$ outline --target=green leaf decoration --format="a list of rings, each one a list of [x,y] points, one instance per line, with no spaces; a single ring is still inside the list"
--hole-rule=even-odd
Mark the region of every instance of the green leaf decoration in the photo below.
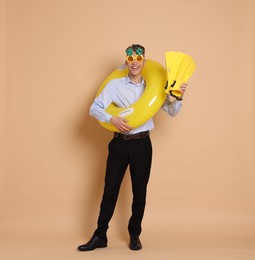
[[[131,56],[133,52],[133,49],[131,47],[126,50],[126,54],[129,56]]]
[[[136,49],[136,54],[138,55],[142,55],[143,53],[143,49],[139,47],[137,48]]]

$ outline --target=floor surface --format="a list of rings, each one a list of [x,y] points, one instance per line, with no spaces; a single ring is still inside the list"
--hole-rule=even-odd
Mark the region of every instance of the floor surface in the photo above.
[[[89,252],[80,252],[75,249],[82,241],[50,240],[35,240],[11,240],[1,241],[0,252],[0,260],[56,260],[60,259],[62,260],[85,259],[89,260],[104,259],[118,260],[133,259],[143,259],[174,260],[255,260],[255,245],[250,241],[229,242],[231,241],[216,241],[212,242],[206,241],[163,241],[149,241],[148,239],[142,240],[143,245],[143,249],[139,251],[131,251],[128,247],[127,242],[119,239],[111,239],[108,244],[108,248],[99,249]]]

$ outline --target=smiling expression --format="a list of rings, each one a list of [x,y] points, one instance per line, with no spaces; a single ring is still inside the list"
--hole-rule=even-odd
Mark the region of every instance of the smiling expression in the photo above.
[[[125,63],[128,68],[129,72],[129,74],[130,78],[134,78],[141,77],[143,68],[145,64],[145,59],[144,59],[141,61],[140,62],[135,59],[134,60],[133,62],[128,62],[126,61]],[[133,52],[132,56],[136,57],[138,55],[134,52]]]

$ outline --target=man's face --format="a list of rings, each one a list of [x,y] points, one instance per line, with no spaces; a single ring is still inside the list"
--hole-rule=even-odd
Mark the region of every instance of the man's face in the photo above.
[[[140,76],[142,73],[143,68],[145,64],[145,60],[144,57],[142,61],[139,61],[136,59],[138,55],[134,52],[132,53],[134,54],[132,54],[134,58],[133,62],[130,62],[126,61],[125,63],[127,66],[129,71],[129,75],[132,76]]]

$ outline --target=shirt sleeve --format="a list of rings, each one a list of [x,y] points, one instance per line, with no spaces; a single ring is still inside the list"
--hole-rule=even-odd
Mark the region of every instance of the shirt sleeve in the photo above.
[[[112,116],[104,110],[113,102],[113,92],[111,91],[112,89],[112,84],[113,83],[109,82],[95,99],[92,104],[90,108],[90,115],[102,122],[107,122],[109,123]]]
[[[173,117],[177,115],[180,111],[182,106],[182,101],[180,100],[171,101],[169,97],[168,95],[161,108],[161,109],[165,111],[169,115]]]

